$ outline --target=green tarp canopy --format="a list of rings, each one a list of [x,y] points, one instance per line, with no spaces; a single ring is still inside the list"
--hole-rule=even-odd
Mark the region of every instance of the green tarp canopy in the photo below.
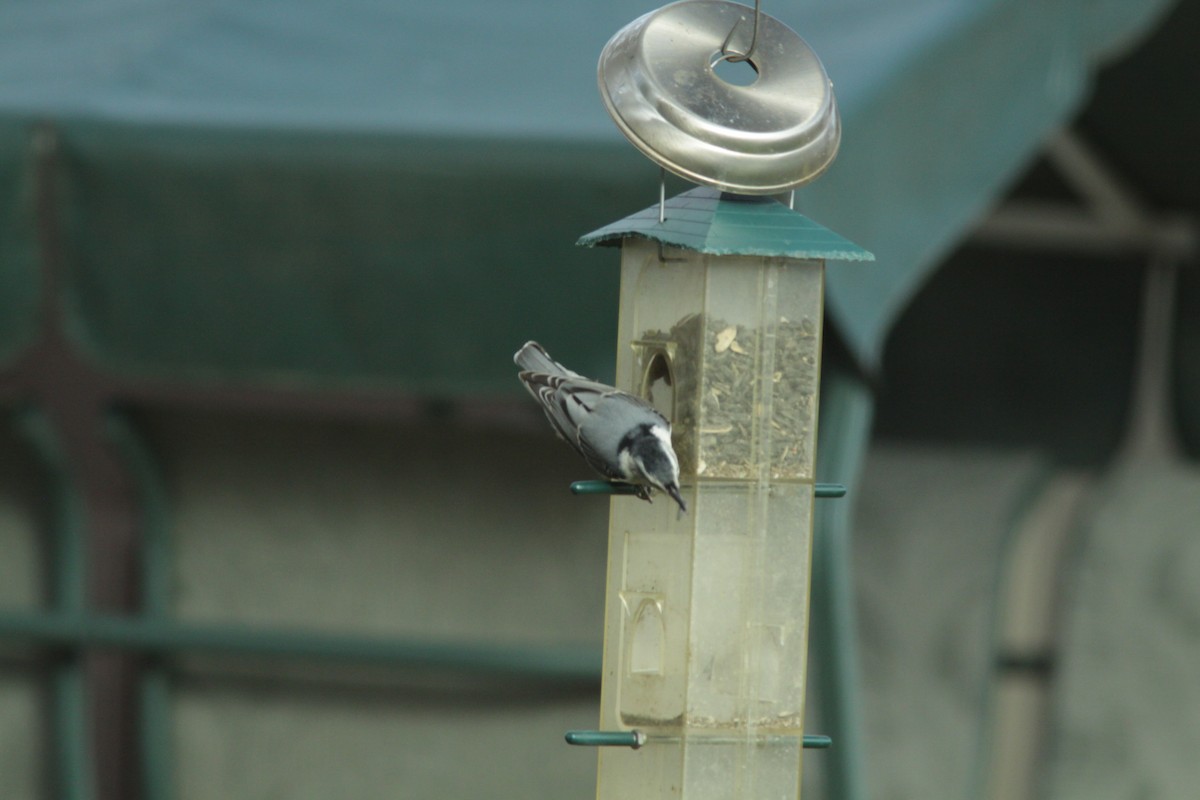
[[[596,58],[608,37],[657,3],[622,0],[531,2],[352,0],[135,0],[26,0],[6,4],[0,24],[0,367],[33,338],[45,261],[56,270],[67,333],[94,364],[123,374],[196,381],[305,383],[320,386],[378,385],[449,397],[518,391],[509,356],[526,339],[537,338],[581,372],[610,376],[616,317],[617,258],[610,250],[575,248],[577,238],[655,202],[659,171],[623,140],[603,109],[595,84]],[[851,352],[868,370],[877,363],[890,324],[929,271],[1038,151],[1041,142],[1080,109],[1097,66],[1132,43],[1167,7],[1165,0],[809,0],[763,6],[800,33],[819,54],[834,82],[845,125],[841,154],[826,175],[797,193],[797,210],[875,254],[878,261],[830,266],[828,305],[831,321]]]

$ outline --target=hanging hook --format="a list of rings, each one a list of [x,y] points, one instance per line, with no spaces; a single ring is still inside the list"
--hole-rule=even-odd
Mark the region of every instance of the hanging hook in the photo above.
[[[760,0],[755,0],[754,7],[754,21],[751,42],[747,52],[743,54],[729,49],[729,45],[741,22],[741,17],[730,31],[721,47],[722,54],[727,62],[736,63],[749,60],[755,51],[759,27],[760,11]]]

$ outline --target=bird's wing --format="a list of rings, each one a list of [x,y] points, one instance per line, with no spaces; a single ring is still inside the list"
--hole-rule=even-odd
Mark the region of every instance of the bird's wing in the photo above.
[[[579,442],[579,427],[605,395],[616,390],[607,385],[581,378],[526,371],[522,371],[519,377],[531,393],[539,402],[559,436],[584,454]]]
[[[613,464],[596,450],[585,436],[580,436],[577,441],[577,450],[594,470],[610,480],[621,481],[626,481],[627,477],[615,468]]]

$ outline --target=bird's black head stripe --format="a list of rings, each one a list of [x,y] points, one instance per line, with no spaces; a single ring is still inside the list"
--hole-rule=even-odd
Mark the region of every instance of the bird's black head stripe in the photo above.
[[[636,440],[645,436],[651,436],[652,425],[648,424],[642,424],[627,432],[618,443],[618,452],[632,449]]]

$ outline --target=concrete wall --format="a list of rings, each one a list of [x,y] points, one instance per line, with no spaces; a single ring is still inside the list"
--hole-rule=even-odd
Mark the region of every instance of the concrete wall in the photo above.
[[[590,477],[583,463],[545,429],[521,434],[435,423],[418,427],[156,413],[144,420],[166,473],[173,509],[177,616],[182,619],[479,643],[601,646],[607,512],[606,498],[576,498],[566,490],[570,479]],[[595,751],[571,749],[561,739],[565,729],[596,727],[599,694],[592,689],[474,681],[443,675],[299,670],[243,663],[192,663],[179,677],[173,708],[177,781],[183,800],[277,797],[420,798],[534,796],[585,797],[593,792]]]

